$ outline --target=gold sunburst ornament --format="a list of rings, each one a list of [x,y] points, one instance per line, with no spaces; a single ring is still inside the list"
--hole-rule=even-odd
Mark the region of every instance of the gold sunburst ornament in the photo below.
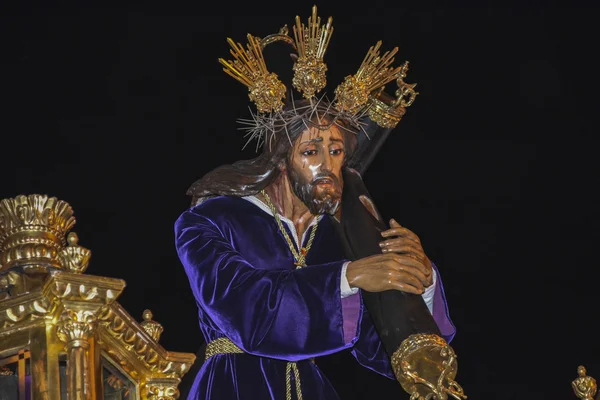
[[[370,94],[381,88],[386,84],[393,80],[397,79],[403,67],[393,68],[389,66],[394,62],[394,56],[398,50],[397,46],[392,51],[385,52],[383,56],[379,56],[379,50],[383,41],[379,41],[376,45],[371,47],[367,53],[358,71],[355,75],[347,76],[342,84],[337,87],[335,91],[336,99],[336,107],[354,113],[360,110],[368,102]]]
[[[333,32],[332,17],[329,17],[326,25],[321,26],[321,18],[317,16],[317,7],[313,5],[312,12],[312,16],[308,18],[308,24],[305,26],[300,20],[299,16],[296,16],[296,23],[293,28],[294,36],[298,57],[293,67],[294,75],[292,83],[295,88],[302,93],[305,98],[310,99],[312,98],[325,87],[327,66],[324,62],[324,56],[330,41]]]
[[[249,33],[247,36],[248,39],[247,50],[241,44],[237,44],[229,37],[227,40],[231,47],[230,52],[235,59],[231,61],[227,61],[221,58],[218,60],[224,67],[225,72],[248,87],[250,100],[255,103],[259,112],[280,111],[284,105],[283,100],[285,97],[286,89],[285,85],[281,82],[276,74],[268,71],[262,52],[260,41]]]

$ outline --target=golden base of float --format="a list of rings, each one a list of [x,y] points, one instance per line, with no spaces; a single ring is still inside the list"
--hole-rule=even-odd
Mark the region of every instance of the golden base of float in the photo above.
[[[179,398],[178,384],[195,360],[195,354],[168,352],[158,342],[163,327],[153,319],[149,310],[145,311],[141,323],[131,317],[116,300],[126,286],[124,280],[85,274],[92,252],[78,245],[77,235],[73,232],[68,233],[75,223],[71,207],[65,202],[43,195],[28,195],[0,201],[0,398],[19,399],[157,399],[166,400]]]

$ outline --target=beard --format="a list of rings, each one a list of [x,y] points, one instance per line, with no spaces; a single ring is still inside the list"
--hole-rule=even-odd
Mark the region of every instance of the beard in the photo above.
[[[320,172],[311,182],[306,179],[293,168],[288,168],[290,182],[294,193],[307,207],[313,215],[329,214],[333,216],[341,204],[342,190],[342,186],[340,180],[332,173],[328,171]],[[332,185],[318,186],[318,181],[323,178],[331,179]]]

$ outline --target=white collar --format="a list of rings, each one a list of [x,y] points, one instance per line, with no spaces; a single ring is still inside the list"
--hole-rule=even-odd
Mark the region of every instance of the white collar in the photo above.
[[[292,221],[280,214],[278,214],[281,221],[285,223],[288,227],[293,236],[294,240],[297,245],[297,248],[301,248],[305,238],[311,227],[316,224],[321,220],[322,216],[320,215],[313,219],[304,233],[301,242],[299,242],[297,234],[296,229]],[[268,214],[274,217],[274,216],[270,208],[263,202],[254,195],[249,196],[243,196],[242,199],[246,200],[255,205]]]

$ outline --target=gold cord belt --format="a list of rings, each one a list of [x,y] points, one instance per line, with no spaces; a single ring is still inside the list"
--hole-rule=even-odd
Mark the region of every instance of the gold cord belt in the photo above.
[[[205,361],[211,357],[218,354],[236,354],[245,353],[229,339],[225,337],[222,337],[208,343],[207,344],[205,355]]]
[[[205,352],[205,361],[214,355],[225,354],[242,354],[245,352],[227,338],[219,338],[208,343]],[[296,362],[287,362],[286,369],[286,400],[292,400],[291,391],[291,374],[293,371],[295,382],[297,399],[302,400],[302,395],[300,377]]]

